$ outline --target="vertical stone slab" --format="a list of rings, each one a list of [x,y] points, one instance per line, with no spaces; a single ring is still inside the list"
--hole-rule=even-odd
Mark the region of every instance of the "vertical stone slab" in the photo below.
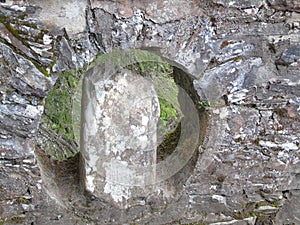
[[[82,111],[81,134],[81,152],[83,164],[83,180],[86,190],[99,198],[103,198],[114,203],[121,208],[125,208],[144,198],[151,193],[151,184],[155,183],[156,146],[157,124],[160,114],[158,98],[153,85],[147,80],[141,76],[131,74],[130,71],[124,70],[120,72],[109,75],[102,74],[101,69],[94,68],[85,78],[83,84]]]

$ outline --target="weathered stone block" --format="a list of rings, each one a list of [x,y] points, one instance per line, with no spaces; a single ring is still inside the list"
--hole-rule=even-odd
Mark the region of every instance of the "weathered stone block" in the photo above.
[[[103,70],[96,66],[93,70],[89,71],[84,80],[83,87],[81,137],[81,151],[84,163],[84,185],[87,191],[100,198],[111,199],[120,207],[126,207],[133,198],[139,199],[146,197],[151,190],[149,184],[153,184],[155,180],[156,148],[157,123],[160,115],[158,98],[153,84],[141,76],[131,74],[130,71],[123,70],[108,77],[103,76]]]

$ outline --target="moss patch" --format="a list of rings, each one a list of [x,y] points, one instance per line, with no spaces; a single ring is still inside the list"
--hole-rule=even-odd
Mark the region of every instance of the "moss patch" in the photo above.
[[[47,98],[45,100],[45,108],[39,133],[42,141],[39,146],[41,148],[50,156],[58,160],[63,160],[67,158],[72,157],[79,151],[78,144],[75,139],[74,131],[73,127],[72,108],[73,97],[77,86],[81,77],[84,71],[82,68],[81,70],[75,70],[65,71],[60,73],[55,85],[48,94]]]
[[[280,207],[281,200],[275,200],[271,202],[265,201],[261,201],[257,203],[257,207],[266,206],[276,207],[276,208]]]
[[[58,133],[63,135],[69,140],[74,140],[74,134],[72,124],[72,96],[74,95],[75,89],[77,85],[82,74],[82,71],[78,70],[76,71],[72,70],[70,71],[61,72],[61,73],[55,85],[52,90],[48,94],[45,104],[45,108],[44,119],[52,129]]]
[[[177,116],[177,111],[172,104],[165,99],[161,97],[159,97],[160,109],[160,118],[162,121],[164,126],[165,126],[173,121],[177,119],[178,115]]]
[[[126,67],[134,73],[142,76],[149,80],[153,83],[158,96],[160,107],[160,119],[158,123],[158,132],[157,134],[159,146],[157,148],[157,162],[161,161],[167,158],[167,156],[173,153],[178,143],[181,132],[180,120],[182,116],[178,99],[179,88],[176,84],[173,77],[173,67],[164,61],[158,56],[140,51],[135,52],[136,63],[130,65]]]
[[[55,85],[49,93],[45,101],[45,109],[43,117],[43,125],[46,125],[46,131],[45,135],[53,136],[52,140],[48,139],[48,143],[41,147],[51,156],[59,160],[74,156],[73,151],[68,150],[69,146],[79,140],[80,136],[78,132],[79,129],[73,127],[80,127],[80,116],[73,118],[72,111],[76,114],[80,114],[81,110],[76,108],[80,107],[80,98],[78,95],[77,91],[80,87],[83,75],[88,69],[96,65],[97,61],[101,60],[106,55],[99,54],[94,61],[84,68],[80,70],[76,70],[65,71],[60,73]],[[178,93],[178,88],[172,76],[173,71],[173,67],[154,54],[145,53],[144,51],[137,51],[133,54],[136,59],[136,63],[124,66],[125,68],[152,81],[159,97],[160,109],[161,110],[159,127],[160,131],[159,136],[163,137],[176,128],[180,121],[180,108],[177,97]],[[67,148],[62,150],[63,146],[67,146]],[[56,139],[55,143],[52,142]]]
[[[178,115],[180,108],[177,97],[178,93],[178,88],[174,81],[172,76],[173,72],[173,67],[167,63],[163,61],[160,57],[157,56],[153,58],[147,55],[142,54],[136,55],[138,63],[132,64],[126,67],[135,73],[144,77],[149,78],[154,85],[157,93],[160,105],[160,119],[162,122],[159,129],[163,129],[162,125],[165,127],[178,119]],[[146,59],[150,61],[142,61]]]

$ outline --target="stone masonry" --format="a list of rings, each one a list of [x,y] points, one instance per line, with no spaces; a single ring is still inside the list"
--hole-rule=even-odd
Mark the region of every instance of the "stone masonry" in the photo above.
[[[0,4],[0,185],[0,224],[206,224],[252,224],[300,224],[300,81],[299,77],[300,59],[300,3],[296,0],[164,0],[142,1],[82,0],[48,1],[22,0],[18,1],[2,0]],[[51,156],[42,148],[45,144],[55,150],[70,149],[74,152],[79,151],[78,143],[64,139],[61,134],[44,124],[45,99],[66,71],[74,75],[93,62],[99,54],[109,54],[116,50],[141,49],[157,54],[173,66],[176,79],[193,98],[195,106],[201,105],[200,124],[205,125],[201,131],[201,144],[185,168],[164,183],[164,188],[177,197],[171,198],[158,194],[123,209],[98,194],[94,195],[80,184],[85,174],[80,174],[83,157],[77,154],[63,160]],[[121,76],[114,82],[120,82],[126,78]],[[144,94],[152,88],[148,87]]]

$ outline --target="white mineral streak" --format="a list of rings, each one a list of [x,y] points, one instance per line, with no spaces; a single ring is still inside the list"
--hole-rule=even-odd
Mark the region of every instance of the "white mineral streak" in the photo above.
[[[220,111],[220,119],[224,119],[228,117],[227,116],[229,115],[228,109],[226,108],[221,108]]]
[[[226,205],[226,197],[219,195],[212,195],[212,199],[214,199],[218,201],[218,202]]]
[[[44,45],[48,45],[51,44],[52,40],[52,37],[50,35],[44,34],[43,39],[43,43]]]
[[[269,141],[264,141],[260,140],[259,143],[261,146],[266,147],[274,148],[278,148],[278,147],[283,149],[286,150],[298,150],[298,146],[294,143],[285,143],[279,144]]]
[[[101,197],[109,196],[119,207],[127,207],[127,202],[132,198],[146,196],[149,184],[153,184],[155,180],[156,148],[156,130],[158,119],[160,114],[158,98],[153,85],[144,78],[140,76],[136,76],[123,72],[111,77],[111,78],[95,82],[91,81],[87,81],[83,91],[88,93],[83,94],[88,98],[85,98],[83,116],[82,149],[83,155],[85,162],[85,185],[86,189],[96,196]]]

